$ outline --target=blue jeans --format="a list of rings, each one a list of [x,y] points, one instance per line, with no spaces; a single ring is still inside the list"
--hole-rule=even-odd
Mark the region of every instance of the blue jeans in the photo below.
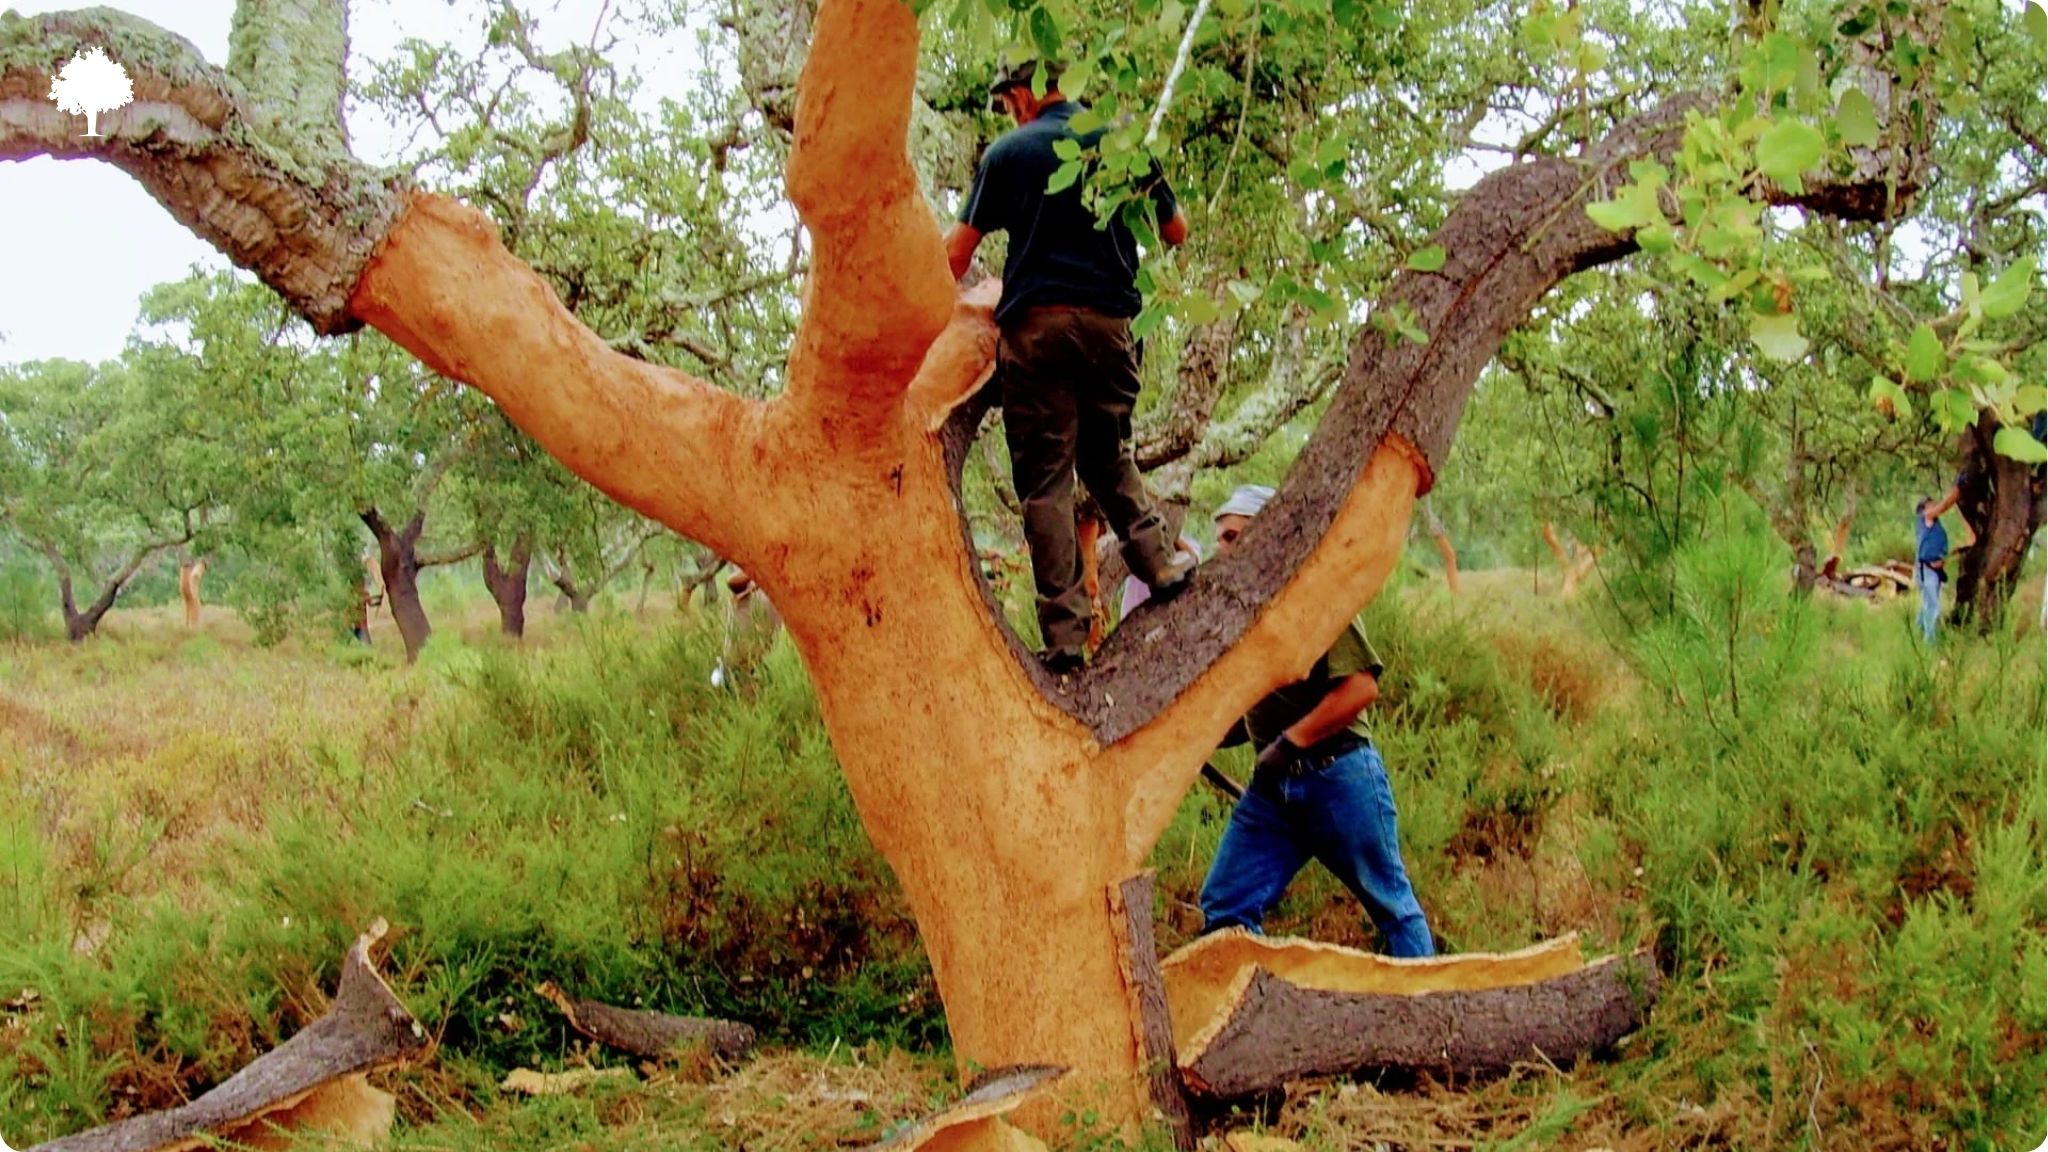
[[[1338,757],[1319,769],[1294,775],[1257,772],[1232,814],[1200,896],[1206,932],[1236,925],[1258,932],[1265,917],[1309,858],[1320,860],[1362,902],[1385,941],[1386,953],[1400,958],[1434,955],[1432,938],[1399,854],[1395,804],[1378,749],[1368,744]]]
[[[1940,598],[1942,579],[1938,571],[1921,564],[1915,572],[1921,595],[1921,607],[1918,619],[1925,641],[1931,645],[1935,640],[1937,623],[1940,615]]]

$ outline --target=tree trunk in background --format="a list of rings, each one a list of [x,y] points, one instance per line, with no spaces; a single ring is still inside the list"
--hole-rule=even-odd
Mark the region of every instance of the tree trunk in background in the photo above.
[[[417,544],[424,525],[424,512],[416,512],[403,528],[393,530],[375,508],[360,514],[376,540],[378,548],[378,569],[385,596],[385,605],[401,635],[408,663],[416,662],[420,652],[431,637],[432,629],[419,595],[418,578],[420,567]]]
[[[185,627],[189,630],[195,630],[200,626],[202,605],[200,583],[207,569],[207,562],[203,560],[180,566],[180,590],[184,608]]]
[[[1986,631],[1995,625],[2014,592],[2028,550],[2044,519],[2043,468],[2018,462],[1993,451],[1993,439],[1999,425],[1994,414],[1987,410],[1964,436],[1958,507],[1976,539],[1963,553],[1955,591],[1958,611]]]
[[[529,576],[532,561],[531,540],[529,534],[522,533],[515,538],[510,554],[509,564],[501,565],[494,545],[487,545],[482,553],[484,578],[499,612],[502,634],[515,639],[523,638]]]
[[[1442,561],[1446,586],[1451,595],[1456,596],[1461,593],[1460,576],[1457,554],[1445,525],[1434,509],[1432,501],[1425,496],[1420,502],[1426,525]]]

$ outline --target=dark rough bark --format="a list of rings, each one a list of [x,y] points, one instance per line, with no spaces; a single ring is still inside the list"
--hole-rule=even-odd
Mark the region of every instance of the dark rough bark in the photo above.
[[[1148,870],[1121,883],[1110,894],[1112,918],[1117,931],[1121,961],[1129,978],[1127,985],[1137,1003],[1131,1017],[1142,1026],[1143,1055],[1151,1098],[1180,1152],[1191,1152],[1198,1147],[1197,1132],[1183,1081],[1178,1071],[1173,1029],[1154,934],[1153,916],[1154,874]]]
[[[2042,524],[2048,499],[2044,499],[2043,468],[2022,463],[1994,452],[1993,442],[1998,426],[1995,415],[1987,411],[1963,437],[1963,458],[1958,507],[1975,536],[1975,543],[1962,552],[1957,571],[1956,594],[1958,609],[1981,628],[1990,628],[2000,619],[2016,588],[2028,549]]]
[[[570,998],[553,984],[544,985],[540,991],[562,1011],[573,1029],[607,1046],[651,1060],[704,1053],[725,1060],[736,1060],[750,1053],[756,1041],[755,1030],[745,1024],[709,1018],[677,1016],[659,1012],[623,1009],[584,999]]]
[[[417,512],[401,529],[393,529],[375,508],[361,514],[361,518],[376,539],[386,607],[401,635],[408,662],[416,662],[419,654],[431,637],[432,629],[419,595],[418,574],[422,566],[417,547],[424,525],[424,512]]]
[[[1232,1016],[1198,1053],[1185,1055],[1183,1069],[1192,1090],[1207,1097],[1234,1098],[1274,1089],[1300,1077],[1392,1070],[1463,1074],[1503,1072],[1520,1062],[1547,1060],[1560,1065],[1611,1045],[1639,1026],[1658,989],[1661,977],[1646,957],[1610,957],[1566,975],[1530,984],[1474,991],[1436,992],[1405,996],[1305,990],[1260,968]]]
[[[502,634],[516,639],[523,637],[529,576],[532,560],[530,536],[522,534],[515,539],[507,563],[501,565],[494,545],[486,545],[483,552],[483,568],[485,581],[500,614]]]
[[[1357,338],[1343,383],[1278,495],[1248,530],[1244,546],[1198,570],[1192,590],[1165,604],[1147,604],[1107,642],[1071,692],[1048,694],[1107,743],[1123,738],[1157,714],[1227,651],[1311,553],[1389,432],[1419,450],[1430,472],[1441,466],[1473,383],[1508,331],[1523,321],[1538,299],[1566,276],[1634,251],[1634,238],[1604,230],[1586,216],[1583,207],[1636,158],[1670,153],[1681,137],[1684,113],[1706,103],[1697,97],[1676,99],[1624,126],[1581,161],[1547,158],[1496,171],[1470,190],[1433,239],[1450,255],[1439,273],[1404,271],[1395,278],[1379,307],[1407,309],[1430,338],[1428,344],[1396,343],[1370,327]],[[1159,649],[1178,653],[1174,662],[1150,658]]]
[[[142,1116],[40,1145],[30,1152],[146,1152],[168,1146],[187,1147],[207,1136],[247,1139],[260,1132],[264,1115],[293,1105],[329,1083],[412,1058],[428,1046],[424,1031],[371,966],[367,951],[374,935],[358,939],[345,958],[337,996],[326,1015],[194,1102],[174,1110]]]
[[[189,542],[192,534],[188,531],[182,538],[148,543],[132,553],[121,569],[105,583],[93,601],[82,610],[78,608],[72,570],[55,545],[43,544],[40,549],[51,564],[58,583],[60,603],[68,641],[76,644],[95,634],[98,625],[116,602],[119,595],[151,556],[162,550]]]
[[[1223,392],[1230,355],[1236,339],[1241,313],[1232,313],[1194,330],[1185,346],[1173,390],[1162,406],[1163,418],[1136,429],[1133,445],[1138,468],[1148,472],[1186,455],[1199,442],[1208,427]]]
[[[104,7],[32,17],[0,13],[0,160],[95,157],[129,172],[182,224],[263,280],[325,335],[361,327],[347,312],[347,300],[371,254],[403,211],[409,186],[405,176],[380,174],[343,152],[291,146],[272,138],[269,116],[242,104],[242,90],[223,71],[206,63],[191,43],[139,19]],[[134,103],[99,116],[100,139],[80,138],[81,119],[60,111],[48,98],[52,77],[77,50],[99,45],[132,76]]]

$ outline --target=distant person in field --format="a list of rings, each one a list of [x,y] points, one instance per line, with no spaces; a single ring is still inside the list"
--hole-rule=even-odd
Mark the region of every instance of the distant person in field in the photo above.
[[[1069,121],[1085,109],[1059,92],[1059,70],[1047,61],[1042,95],[1033,94],[1038,61],[999,73],[990,90],[992,109],[1010,115],[1019,126],[986,149],[959,219],[945,240],[955,279],[965,275],[984,234],[1007,232],[1008,247],[995,319],[998,327],[997,373],[1005,430],[1032,564],[1045,667],[1061,676],[1081,669],[1093,616],[1075,524],[1076,473],[1121,541],[1128,567],[1160,597],[1183,589],[1193,564],[1175,557],[1131,454],[1132,413],[1139,396],[1142,350],[1130,328],[1143,303],[1135,282],[1139,259],[1135,234],[1119,216],[1100,229],[1083,199],[1082,179],[1049,193],[1047,184],[1065,162],[1056,146],[1095,147],[1103,129],[1077,134]],[[1162,172],[1153,164],[1143,185],[1157,211],[1162,242],[1175,247],[1187,238],[1187,223]]]
[[[1916,546],[1915,580],[1921,594],[1920,626],[1925,642],[1934,643],[1940,612],[1940,598],[1942,585],[1946,579],[1945,563],[1949,552],[1948,536],[1940,521],[1936,500],[1922,499],[1915,508]]]
[[[1394,800],[1381,756],[1360,716],[1378,697],[1382,663],[1355,618],[1305,679],[1275,690],[1251,709],[1226,745],[1249,741],[1260,749],[1250,782],[1234,809],[1199,897],[1207,932],[1238,926],[1257,932],[1299,870],[1311,859],[1320,860],[1363,903],[1392,957],[1434,956],[1433,938],[1400,856]],[[1267,486],[1240,487],[1215,514],[1217,556],[1227,555],[1274,492]]]

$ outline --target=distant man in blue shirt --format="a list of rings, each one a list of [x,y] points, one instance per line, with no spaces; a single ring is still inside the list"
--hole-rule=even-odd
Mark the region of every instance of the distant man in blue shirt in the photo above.
[[[1095,147],[1102,130],[1077,135],[1068,123],[1083,107],[1060,94],[1057,71],[1048,61],[1042,97],[1033,92],[1039,61],[1002,72],[991,87],[991,104],[1019,124],[987,148],[959,220],[945,240],[955,279],[964,275],[984,234],[1001,231],[1009,234],[1002,289],[995,315],[999,330],[997,369],[1005,429],[1032,562],[1046,667],[1062,676],[1081,668],[1093,606],[1084,585],[1074,510],[1076,472],[1121,540],[1126,564],[1160,598],[1183,589],[1196,561],[1177,555],[1142,482],[1131,452],[1132,412],[1140,392],[1140,351],[1130,329],[1143,304],[1135,284],[1138,262],[1136,238],[1120,218],[1100,229],[1082,197],[1084,179],[1050,194],[1046,185],[1063,163],[1054,145],[1071,140],[1084,150]],[[1160,238],[1171,247],[1185,242],[1188,222],[1155,164],[1148,190],[1160,221]]]
[[[1924,638],[1928,644],[1934,643],[1940,611],[1941,587],[1946,578],[1945,561],[1949,551],[1948,536],[1934,509],[1934,500],[1922,499],[1916,506],[1916,581],[1921,593],[1922,603],[1919,619]]]

